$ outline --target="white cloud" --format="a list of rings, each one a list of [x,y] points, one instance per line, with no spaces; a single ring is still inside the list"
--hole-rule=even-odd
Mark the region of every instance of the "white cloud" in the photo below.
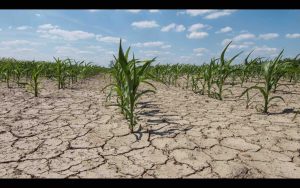
[[[152,13],[158,13],[160,11],[157,9],[150,9],[149,12]]]
[[[160,26],[156,23],[157,22],[153,20],[151,21],[145,21],[133,22],[131,25],[131,26],[142,29],[149,28],[153,28],[158,27]]]
[[[195,32],[201,29],[207,28],[211,27],[210,26],[202,24],[203,23],[196,23],[198,24],[194,24],[189,27],[188,31],[193,32]]]
[[[86,47],[89,49],[99,51],[105,51],[105,49],[101,46],[100,46],[91,45]]]
[[[58,26],[54,26],[51,24],[42,24],[44,25],[39,25],[38,28],[39,29],[43,30],[52,29],[58,28]]]
[[[229,49],[242,49],[247,48],[250,46],[243,44],[231,44],[229,47]]]
[[[109,43],[114,43],[118,44],[120,42],[120,38],[118,37],[107,36],[97,35],[96,38],[97,41]],[[122,39],[122,42],[126,42],[126,40],[124,39]]]
[[[171,48],[171,45],[164,45],[160,47],[163,49]]]
[[[163,32],[168,32],[172,30],[176,32],[181,32],[185,30],[186,28],[185,29],[184,25],[178,25],[174,23],[172,23],[168,25],[163,27],[161,30]]]
[[[13,46],[28,45],[36,45],[39,43],[30,42],[32,41],[22,40],[12,40],[10,41],[4,41],[0,42],[0,44],[7,47],[9,46]]]
[[[217,18],[230,15],[234,12],[236,12],[236,10],[220,10],[222,11],[218,11],[211,13],[204,17],[206,19],[217,19]]]
[[[224,46],[228,44],[228,43],[232,41],[232,39],[224,39],[221,44]]]
[[[241,34],[233,38],[233,40],[238,41],[246,40],[250,39],[254,39],[256,36],[254,34],[248,33],[244,33],[246,34]]]
[[[296,33],[292,34],[286,34],[286,37],[289,38],[300,38],[300,33]]]
[[[225,39],[222,41],[222,45],[225,46],[230,42],[232,41],[231,46],[230,44],[229,49],[242,49],[247,48],[252,45],[254,45],[254,42],[252,42],[246,41],[248,42],[235,41],[232,39]]]
[[[216,19],[220,17],[231,15],[234,12],[236,12],[236,10],[221,10],[209,9],[205,9],[199,10],[189,9],[191,10],[187,10],[184,12],[178,12],[177,15],[182,14],[187,14],[191,16],[204,16],[205,19]]]
[[[37,13],[36,12],[35,16],[40,17],[42,15]]]
[[[12,28],[12,26],[9,26],[8,29],[11,30]]]
[[[0,30],[1,31],[2,31],[1,27]]]
[[[132,13],[138,13],[142,11],[139,9],[130,9],[125,11]]]
[[[267,40],[273,39],[279,37],[279,34],[275,33],[267,33],[265,34],[260,34],[259,37],[260,39]]]
[[[94,54],[94,53],[90,51],[80,50],[80,49],[69,46],[57,46],[56,48],[55,46],[56,53],[66,55],[81,54]]]
[[[186,36],[188,37],[186,38],[193,39],[201,39],[207,37],[209,34],[206,32],[192,32]]]
[[[232,28],[228,26],[227,26],[223,28],[222,28],[218,31],[215,33],[226,33],[232,31]]]
[[[29,48],[18,48],[13,51],[15,52],[24,53],[35,52],[36,50],[37,49]]]
[[[186,14],[186,12],[184,11],[178,11],[176,14],[177,16],[182,14]]]
[[[268,58],[271,58],[278,55],[279,51],[277,48],[273,47],[270,47],[265,45],[263,46],[256,46],[251,50],[254,50],[253,55],[254,56],[260,56]]]
[[[256,43],[252,42],[243,42],[242,44],[250,46],[250,45],[254,45]]]
[[[170,52],[166,51],[151,50],[140,50],[139,52],[146,56],[151,57],[156,56],[160,56],[172,54]]]
[[[61,29],[57,26],[54,26],[50,24],[39,25],[37,32],[40,33],[41,33],[41,37],[53,39],[62,39],[72,41],[94,38],[95,36],[95,34],[83,31],[78,30],[70,31]]]
[[[176,32],[181,32],[185,30],[186,28],[185,29],[184,25],[177,25],[175,29]]]
[[[203,53],[208,52],[208,49],[204,48],[196,48],[192,50],[196,53]]]
[[[196,48],[192,50],[194,51],[192,52],[196,53],[196,56],[203,56],[205,52],[206,53],[210,51],[209,50],[205,48]]]
[[[101,10],[91,9],[87,11],[90,12],[92,13],[100,11]]]
[[[136,43],[131,46],[135,47],[160,47],[164,45],[164,42],[159,41],[156,41],[152,42],[148,42],[140,43]]]
[[[26,30],[32,28],[31,26],[20,26],[15,29],[19,30]]]
[[[194,16],[203,15],[209,13],[215,12],[216,10],[205,9],[199,10],[195,9],[197,10],[190,9],[188,10],[186,10],[186,14],[191,15],[189,16]]]

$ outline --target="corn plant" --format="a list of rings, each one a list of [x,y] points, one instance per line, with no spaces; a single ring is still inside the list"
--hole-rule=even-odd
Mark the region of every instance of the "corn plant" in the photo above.
[[[55,76],[58,83],[58,89],[64,89],[65,87],[67,75],[67,70],[66,72],[67,66],[66,60],[61,60],[58,58],[54,58],[55,60],[55,74],[56,74]]]
[[[13,66],[12,61],[14,60],[8,60],[4,66],[2,70],[2,73],[6,83],[8,89],[9,87],[10,89],[10,80],[13,70]]]
[[[244,61],[244,64],[242,68],[241,69],[241,73],[240,77],[241,83],[241,87],[243,87],[244,82],[247,82],[251,73],[251,71],[255,65],[255,63],[256,63],[258,59],[260,59],[259,57],[249,61],[248,60],[250,56],[253,52],[254,50],[250,52],[247,56]]]
[[[121,39],[120,41],[119,50],[117,59],[114,55],[115,61],[113,67],[112,74],[115,82],[107,86],[112,86],[111,91],[115,91],[117,95],[117,104],[121,109],[123,113],[129,122],[129,127],[132,134],[136,123],[136,118],[135,111],[136,105],[140,97],[147,93],[155,93],[155,91],[151,89],[147,89],[142,91],[138,91],[140,84],[144,83],[151,86],[155,89],[155,88],[151,83],[147,81],[147,73],[152,62],[154,62],[155,58],[151,60],[141,61],[133,57],[130,61],[128,58],[130,49],[130,46],[127,50],[125,55],[122,48]]]
[[[248,88],[243,92],[241,96],[242,96],[249,91],[254,89],[260,91],[261,94],[263,95],[264,103],[262,112],[264,113],[268,113],[268,110],[270,106],[270,102],[275,99],[279,99],[283,101],[284,103],[284,99],[280,96],[272,96],[271,98],[271,92],[274,87],[274,86],[277,81],[277,73],[280,72],[281,68],[279,61],[282,56],[283,52],[283,49],[278,56],[272,61],[270,61],[266,62],[263,66],[263,70],[264,86],[262,87],[256,85]]]
[[[213,83],[214,82],[213,79],[215,73],[216,67],[216,61],[218,60],[214,59],[211,59],[210,63],[209,65],[205,67],[204,72],[204,81],[202,85],[203,89],[203,95],[205,92],[205,88],[207,85],[207,91],[209,98],[211,95],[212,91],[211,91]]]
[[[231,66],[230,66],[234,59],[238,57],[242,52],[239,53],[233,57],[229,60],[225,60],[224,56],[227,49],[232,42],[231,40],[230,44],[229,42],[223,51],[222,51],[220,59],[220,63],[218,64],[216,72],[217,72],[215,81],[214,81],[216,84],[218,89],[216,95],[217,99],[222,100],[223,100],[223,92],[229,89],[224,89],[223,87],[228,76],[234,72],[235,71],[237,71],[237,69],[232,69]]]
[[[39,79],[40,75],[43,70],[43,64],[36,64],[36,67],[32,70],[30,83],[28,85],[29,91],[33,92],[35,97],[38,97],[39,91],[39,86],[40,84]]]

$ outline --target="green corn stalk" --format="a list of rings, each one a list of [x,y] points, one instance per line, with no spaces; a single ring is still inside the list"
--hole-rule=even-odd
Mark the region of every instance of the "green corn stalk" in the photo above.
[[[39,79],[40,75],[43,70],[43,64],[36,64],[36,66],[32,71],[31,76],[31,80],[28,86],[29,88],[29,90],[33,91],[35,97],[38,97],[39,91],[39,83],[40,85]]]
[[[112,73],[115,81],[111,84],[105,87],[112,86],[112,90],[110,91],[115,91],[117,94],[117,104],[122,110],[129,122],[129,127],[132,134],[136,123],[136,118],[135,111],[136,105],[140,97],[147,93],[155,93],[155,91],[151,89],[147,89],[143,91],[139,92],[138,89],[141,83],[145,83],[145,84],[149,85],[155,89],[155,88],[151,83],[147,81],[148,77],[147,78],[147,73],[151,64],[155,59],[143,61],[139,61],[133,57],[134,58],[128,61],[129,50],[130,52],[130,46],[127,50],[125,55],[122,48],[121,39],[120,41],[119,50],[117,59],[114,55],[115,61]]]
[[[211,95],[212,91],[211,91],[213,83],[214,83],[213,77],[214,77],[216,70],[216,61],[218,60],[214,59],[211,59],[210,64],[207,66],[205,66],[204,73],[204,80],[203,89],[203,93],[205,93],[205,86],[207,86],[207,92],[209,97],[211,97]]]
[[[273,89],[276,82],[277,77],[276,77],[278,72],[280,71],[281,67],[279,64],[279,61],[282,56],[283,52],[283,49],[278,56],[272,61],[270,61],[266,62],[263,66],[263,73],[264,83],[264,87],[261,87],[256,85],[248,88],[244,91],[240,97],[242,96],[249,91],[254,89],[260,91],[260,92],[263,96],[264,102],[263,109],[263,113],[268,113],[269,105],[270,102],[275,99],[280,99],[284,102],[285,102],[283,98],[280,96],[270,96],[271,94],[272,89]]]
[[[13,69],[11,61],[10,61],[8,62],[7,62],[3,69],[3,74],[7,87],[8,88],[12,87],[10,85],[10,80],[12,73]]]
[[[232,69],[231,66],[230,66],[234,59],[238,57],[242,52],[239,53],[230,59],[229,61],[225,60],[224,56],[227,49],[232,42],[231,40],[230,44],[229,42],[223,51],[222,51],[220,59],[220,63],[217,66],[217,72],[215,82],[217,86],[218,90],[218,91],[216,94],[216,95],[219,100],[223,100],[223,94],[224,90],[223,87],[228,76],[234,72],[238,70],[236,69]]]
[[[59,58],[55,58],[54,56],[55,64],[55,76],[58,83],[58,89],[63,89],[65,88],[65,84],[67,76],[67,65],[66,60],[60,60]]]

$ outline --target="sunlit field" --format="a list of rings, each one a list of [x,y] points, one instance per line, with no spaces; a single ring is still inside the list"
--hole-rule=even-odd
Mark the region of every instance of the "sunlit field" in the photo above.
[[[204,24],[193,27],[182,21],[182,26],[174,25],[162,27],[158,32],[167,33],[173,28],[175,34],[190,32],[184,36],[186,44],[192,38],[199,40],[199,44],[195,51],[202,54],[189,57],[191,62],[184,62],[176,53],[170,52],[168,56],[175,56],[170,62],[164,62],[160,53],[142,55],[140,48],[153,48],[161,52],[165,50],[158,42],[133,43],[121,36],[115,38],[113,44],[113,53],[109,53],[110,59],[105,62],[98,63],[89,59],[94,53],[77,53],[65,55],[54,54],[44,60],[38,60],[31,56],[20,58],[17,51],[11,55],[4,55],[5,46],[0,47],[0,178],[7,178],[300,178],[300,54],[299,43],[300,34],[290,32],[286,35],[271,33],[253,37],[243,34],[229,34],[213,46],[222,46],[214,53],[209,53],[214,50],[205,48],[203,41],[204,31],[198,31],[212,20],[223,19],[213,15],[219,12],[199,10],[174,11],[174,16],[198,17]],[[253,46],[247,40],[261,40],[268,45],[269,40],[294,40],[290,45],[299,44],[297,49],[283,48],[285,43],[272,43],[275,47],[263,51],[261,47]],[[232,28],[213,25],[210,30],[216,29],[207,37],[219,37],[223,34],[231,32]],[[60,40],[68,45],[75,43],[69,34],[80,33],[84,31],[75,30],[65,34],[69,37],[58,39],[53,36],[46,40]],[[163,10],[130,10],[125,14],[147,14],[165,14]],[[0,43],[13,49],[8,34],[0,37]],[[62,37],[63,30],[57,26],[48,31],[48,36],[56,32],[56,37]],[[86,12],[80,14],[102,14],[94,10],[80,10]],[[233,15],[243,11],[219,10]],[[110,15],[121,14],[119,10],[111,10]],[[133,22],[132,27],[141,27],[141,23]],[[97,51],[94,55],[100,58],[102,51]],[[43,16],[41,12],[35,16],[39,18]],[[299,25],[291,30],[299,31]],[[102,41],[109,39],[102,35]],[[44,29],[52,25],[43,25]],[[170,48],[177,48],[172,43]],[[149,22],[143,29],[150,26]]]

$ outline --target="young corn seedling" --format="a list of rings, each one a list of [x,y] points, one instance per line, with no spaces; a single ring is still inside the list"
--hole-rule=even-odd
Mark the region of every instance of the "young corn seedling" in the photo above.
[[[8,89],[9,87],[10,89],[10,79],[12,74],[13,68],[12,70],[13,66],[12,68],[12,63],[11,61],[13,60],[9,60],[4,66],[4,67],[2,71],[4,73],[2,73],[6,83]]]
[[[247,91],[246,94],[246,109],[248,109],[253,102],[250,101],[259,93],[257,93],[251,97],[249,95],[249,91]]]
[[[276,83],[277,76],[276,74],[280,71],[281,67],[279,64],[279,61],[282,56],[283,50],[282,50],[280,54],[272,61],[270,61],[266,62],[263,66],[263,70],[264,86],[262,87],[256,85],[248,88],[243,92],[241,96],[242,96],[248,92],[249,91],[255,89],[253,90],[258,90],[263,95],[264,103],[262,112],[264,113],[268,113],[268,110],[270,106],[270,102],[275,99],[279,99],[283,101],[284,103],[284,99],[280,96],[272,96],[271,98],[271,92],[274,87],[275,81]]]
[[[211,61],[209,65],[205,67],[204,72],[204,79],[203,90],[202,90],[204,95],[205,91],[205,86],[207,86],[207,92],[209,97],[211,97],[212,90],[211,92],[212,86],[214,81],[213,78],[215,74],[216,68],[216,61],[218,60],[214,59],[211,59]]]
[[[155,91],[151,89],[147,89],[143,91],[138,91],[140,84],[144,83],[151,86],[155,89],[153,85],[147,81],[147,73],[151,64],[155,59],[143,61],[139,61],[133,57],[133,59],[129,60],[128,59],[130,49],[129,47],[125,54],[124,54],[120,40],[119,50],[118,54],[118,58],[115,57],[115,64],[113,68],[114,69],[113,74],[114,79],[114,83],[107,86],[112,86],[112,89],[117,93],[117,97],[120,101],[116,103],[122,110],[129,122],[129,127],[132,134],[135,126],[137,124],[136,119],[135,111],[136,105],[140,97],[147,93],[155,93]]]
[[[222,51],[220,59],[220,63],[217,66],[217,68],[216,73],[217,71],[215,82],[217,86],[218,89],[216,95],[217,99],[222,100],[223,100],[223,92],[229,89],[224,89],[223,87],[228,76],[234,72],[238,70],[236,69],[232,69],[231,66],[230,66],[234,59],[238,57],[242,52],[239,53],[230,59],[229,61],[224,58],[226,50],[232,42],[231,40],[230,44],[229,42],[223,51]]]
[[[247,82],[251,72],[251,70],[259,58],[256,58],[252,60],[248,61],[248,60],[250,56],[253,52],[255,50],[252,50],[247,56],[244,61],[244,64],[242,68],[241,69],[241,73],[240,77],[241,83],[241,87],[243,87],[244,82]]]
[[[60,60],[58,57],[57,60],[54,56],[55,64],[55,76],[58,83],[58,89],[64,89],[65,87],[66,80],[67,76],[67,70],[66,72],[67,67],[66,60]]]
[[[43,70],[43,64],[37,64],[35,68],[32,71],[31,76],[31,80],[28,86],[29,90],[29,91],[33,92],[35,97],[38,97],[39,91],[39,86],[40,84],[39,79],[40,75]]]

